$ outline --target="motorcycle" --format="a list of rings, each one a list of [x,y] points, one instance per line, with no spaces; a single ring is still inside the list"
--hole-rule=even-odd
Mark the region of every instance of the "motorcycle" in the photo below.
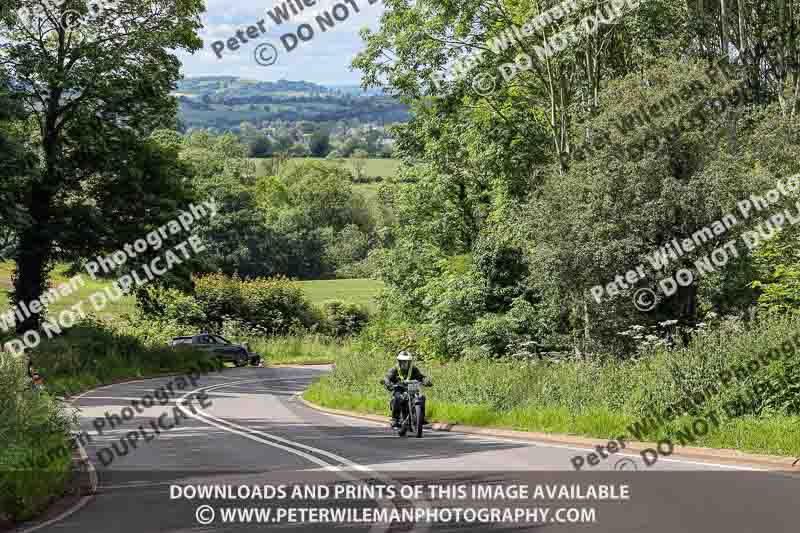
[[[422,438],[423,426],[425,418],[425,396],[421,393],[422,383],[416,380],[406,380],[399,387],[403,390],[402,399],[402,410],[400,426],[398,430],[398,436],[403,437],[410,430],[415,433],[417,438]]]

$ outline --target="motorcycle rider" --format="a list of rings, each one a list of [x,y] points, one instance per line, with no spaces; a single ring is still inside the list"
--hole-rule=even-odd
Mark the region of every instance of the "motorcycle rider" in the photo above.
[[[413,365],[413,358],[409,352],[405,351],[401,351],[397,356],[397,366],[389,369],[383,379],[383,383],[387,390],[392,393],[392,397],[390,401],[390,407],[392,419],[391,426],[394,428],[400,428],[400,418],[403,406],[402,399],[402,395],[405,390],[404,380],[416,380],[421,382],[426,386],[432,386],[431,380],[423,374],[417,367]]]

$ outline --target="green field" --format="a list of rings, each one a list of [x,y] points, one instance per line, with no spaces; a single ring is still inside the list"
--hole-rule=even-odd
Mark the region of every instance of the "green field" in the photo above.
[[[366,160],[366,164],[364,172],[367,176],[374,177],[388,178],[395,177],[402,161],[396,159],[372,158]],[[295,164],[305,162],[322,162],[328,164],[339,164],[347,169],[352,170],[351,160],[347,159],[343,160],[339,163],[323,158],[295,158],[290,160],[290,164]],[[268,159],[251,159],[258,164],[260,169],[264,168],[269,161]]]
[[[365,279],[344,279],[340,280],[327,280],[305,281],[299,282],[310,301],[316,305],[320,304],[328,300],[340,300],[366,306],[371,310],[375,308],[375,297],[383,286],[380,281]],[[84,286],[77,291],[52,304],[49,309],[49,315],[51,316],[81,301],[88,301],[90,295],[101,290],[110,285],[112,281],[92,281],[88,274],[83,271]],[[112,319],[125,313],[132,313],[135,308],[135,297],[128,295],[115,302],[109,302],[108,306],[99,314],[98,319]],[[11,276],[14,264],[10,262],[1,262],[0,267],[0,296],[6,296],[11,290]],[[51,276],[51,285],[57,285],[68,280],[64,273],[66,266],[61,265],[56,268]],[[8,306],[6,299],[0,307],[0,311],[6,310]]]
[[[61,311],[81,301],[88,302],[84,306],[84,310],[92,310],[89,300],[89,296],[111,285],[112,281],[101,280],[93,281],[87,272],[81,271],[82,277],[85,283],[74,292],[51,304],[48,309],[48,315],[52,317]],[[106,307],[96,315],[99,319],[108,320],[126,313],[132,313],[135,308],[135,298],[129,295],[123,297],[116,301],[109,301]],[[0,266],[0,296],[5,296],[12,290],[11,277],[14,266],[12,262],[2,262]],[[70,279],[64,273],[67,265],[58,265],[51,274],[50,281],[52,288]],[[0,306],[0,310],[4,311],[9,308],[8,301],[4,300]]]
[[[320,304],[328,300],[340,300],[366,306],[371,310],[375,309],[375,298],[383,286],[382,282],[369,279],[342,279],[340,280],[320,280],[299,282],[310,301],[314,304]]]

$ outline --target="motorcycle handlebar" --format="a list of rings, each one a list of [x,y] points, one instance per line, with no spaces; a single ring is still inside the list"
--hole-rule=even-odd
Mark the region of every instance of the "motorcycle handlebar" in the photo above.
[[[423,386],[430,386],[433,384],[427,379],[422,381],[416,380],[407,380],[392,384],[387,387],[388,390],[405,390],[408,384],[417,384]]]

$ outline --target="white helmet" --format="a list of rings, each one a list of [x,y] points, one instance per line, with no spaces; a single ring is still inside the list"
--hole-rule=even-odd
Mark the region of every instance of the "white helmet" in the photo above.
[[[405,372],[409,370],[411,366],[411,363],[413,359],[410,353],[406,351],[401,351],[397,356],[398,366]]]

